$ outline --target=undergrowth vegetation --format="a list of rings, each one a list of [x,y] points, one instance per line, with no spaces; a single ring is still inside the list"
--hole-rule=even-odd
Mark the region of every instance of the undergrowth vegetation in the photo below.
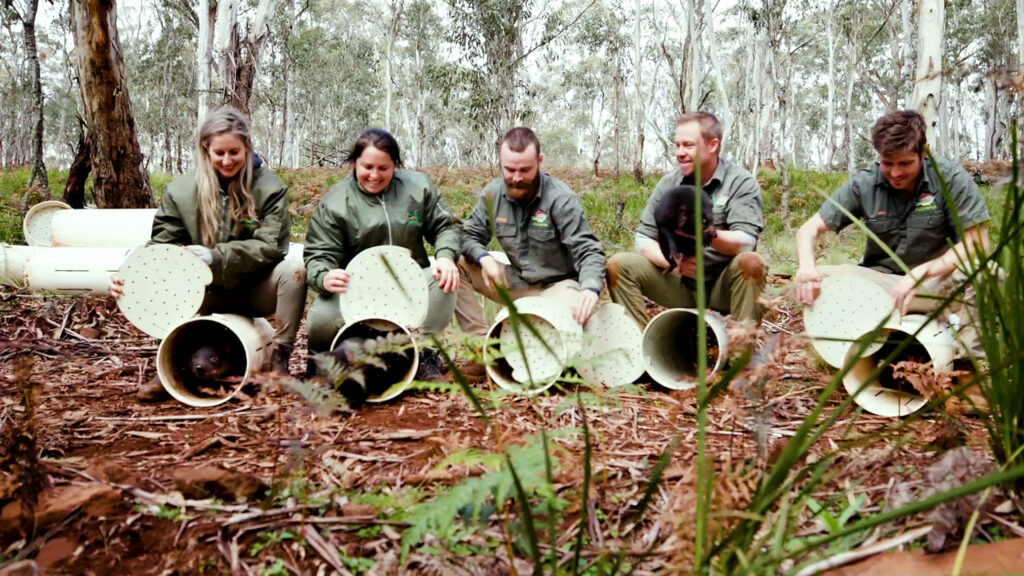
[[[995,487],[1022,487],[1024,440],[1019,423],[1024,417],[1022,350],[1024,343],[1024,241],[1021,237],[1024,202],[1015,167],[1012,181],[995,192],[984,188],[993,217],[993,249],[964,263],[978,296],[983,342],[989,361],[976,364],[977,377],[931,399],[932,409],[971,384],[978,384],[989,406],[984,418],[997,470],[937,488],[929,484],[902,501],[896,498],[869,505],[865,497],[835,491],[840,478],[850,486],[849,467],[866,450],[888,450],[896,454],[914,440],[907,430],[921,420],[920,413],[864,429],[852,395],[838,393],[849,364],[813,392],[807,412],[793,429],[776,430],[769,410],[785,374],[777,359],[798,341],[785,334],[762,338],[756,353],[740,347],[727,369],[709,381],[701,364],[694,404],[674,408],[690,425],[675,430],[633,482],[642,487],[627,503],[616,501],[601,452],[603,415],[618,410],[617,395],[568,376],[553,389],[563,399],[553,412],[542,407],[537,396],[526,399],[527,411],[541,423],[535,435],[508,435],[492,417],[508,407],[509,393],[469,385],[452,358],[477,345],[453,341],[439,347],[456,384],[434,384],[432,389],[464,395],[486,428],[492,448],[453,450],[434,471],[460,466],[477,473],[433,488],[386,486],[349,495],[354,501],[374,504],[382,519],[402,527],[401,554],[418,549],[446,557],[502,554],[525,563],[534,574],[608,575],[633,573],[658,547],[674,545],[676,559],[664,571],[703,574],[810,574],[824,568],[835,555],[900,532],[903,520]],[[846,177],[790,169],[786,188],[779,173],[761,170],[767,224],[760,247],[774,273],[793,272],[792,233]],[[657,175],[640,185],[627,176],[595,178],[591,173],[553,171],[579,192],[593,229],[610,253],[631,249],[634,229]],[[293,238],[300,240],[316,200],[346,174],[322,170],[281,171],[291,188]],[[47,197],[24,189],[28,169],[0,174],[0,241],[20,240],[20,217],[30,200]],[[481,186],[497,174],[488,170],[430,169],[430,173],[457,215],[467,215]],[[317,490],[307,485],[305,471],[314,455],[295,451],[277,486],[277,498],[307,498]],[[865,234],[854,226],[825,247],[826,261],[857,261]],[[298,381],[290,389],[325,414],[340,410],[345,402],[326,390]],[[706,440],[712,432],[756,437],[756,450],[714,454]],[[296,532],[266,532],[248,549],[251,554],[296,538]],[[708,418],[713,405],[736,402],[735,419],[727,426]],[[867,380],[875,381],[911,343],[909,338],[899,343]],[[969,542],[983,497],[968,513],[973,518],[968,528],[953,527],[949,535]],[[505,294],[513,327],[537,333]],[[683,443],[697,443],[693,461],[677,462]],[[698,330],[698,361],[703,364],[709,358],[704,331]],[[344,557],[345,564],[356,573],[372,568],[363,559]],[[609,520],[612,506],[625,510],[614,523]],[[627,387],[621,394],[645,394],[643,388]],[[56,172],[49,179],[57,191],[63,184]],[[158,177],[154,189],[161,191],[170,177]],[[815,451],[828,435],[829,449]],[[863,353],[871,338],[856,344]],[[674,484],[665,480],[672,469]]]

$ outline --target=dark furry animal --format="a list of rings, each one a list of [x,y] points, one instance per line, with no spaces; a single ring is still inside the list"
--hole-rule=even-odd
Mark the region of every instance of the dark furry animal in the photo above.
[[[237,336],[224,326],[214,323],[198,323],[186,327],[187,331],[179,335],[175,362],[179,376],[183,384],[199,394],[219,396],[229,392],[230,386],[240,382],[245,372],[246,359],[244,350]]]
[[[674,270],[684,257],[692,257],[696,255],[696,220],[695,216],[697,196],[696,187],[689,185],[680,185],[669,190],[661,199],[655,209],[655,222],[657,227],[659,247],[664,256]],[[701,197],[701,223],[705,244],[717,235],[717,231],[712,223],[713,208],[710,196],[702,190]]]
[[[335,386],[352,408],[359,408],[370,396],[377,396],[402,379],[412,366],[413,354],[411,343],[406,335],[400,332],[386,332],[362,324],[348,330],[345,338],[328,354],[335,362]]]

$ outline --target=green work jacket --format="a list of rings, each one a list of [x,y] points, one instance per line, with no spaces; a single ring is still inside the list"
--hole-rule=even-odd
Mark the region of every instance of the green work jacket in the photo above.
[[[255,221],[234,221],[228,210],[224,210],[224,218],[219,242],[211,248],[213,261],[210,267],[213,274],[212,286],[227,289],[260,281],[284,258],[288,251],[290,226],[289,221],[287,187],[273,172],[256,160],[253,175],[252,192],[256,216]],[[150,243],[160,243],[184,245],[202,245],[202,239],[199,220],[196,177],[194,170],[174,180],[168,185],[154,218]],[[226,192],[222,190],[223,199],[227,202]]]
[[[578,197],[567,185],[545,173],[540,173],[541,180],[538,191],[529,202],[519,203],[508,197],[505,183],[502,178],[493,179],[483,190],[475,207],[463,225],[462,253],[470,262],[478,263],[493,235],[512,263],[505,269],[507,284],[513,289],[542,286],[568,279],[578,280],[582,288],[601,292],[605,274],[605,257],[600,242],[591,231]]]
[[[310,287],[323,295],[323,276],[331,269],[346,268],[351,260],[362,250],[379,245],[396,245],[409,249],[417,263],[424,269],[430,264],[424,245],[424,240],[435,247],[435,257],[446,257],[454,261],[457,257],[459,244],[458,219],[452,214],[437,189],[425,173],[406,170],[396,170],[387,188],[378,194],[370,194],[361,188],[353,175],[331,187],[315,210],[310,220],[303,255],[307,271],[306,280]]]

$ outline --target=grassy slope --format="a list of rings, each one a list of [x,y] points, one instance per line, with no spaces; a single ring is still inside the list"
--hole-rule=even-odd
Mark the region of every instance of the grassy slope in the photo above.
[[[778,171],[762,170],[757,174],[763,190],[766,225],[758,248],[774,274],[792,274],[795,267],[793,236],[797,227],[817,210],[824,198],[845,180],[845,173],[823,173],[790,169],[789,215],[784,222],[781,214],[783,189]],[[607,172],[597,179],[591,172],[553,168],[552,173],[578,191],[595,234],[602,240],[609,255],[632,248],[634,230],[649,193],[661,174],[650,174],[643,185],[636,184],[630,176],[623,174],[617,177]],[[292,198],[292,231],[294,240],[301,240],[316,201],[332,185],[346,176],[348,171],[317,169],[279,170],[280,175],[290,186]],[[25,190],[31,170],[24,168],[10,171],[0,171],[0,243],[22,244],[21,219],[28,207],[46,198],[39,190]],[[488,181],[497,175],[496,171],[483,168],[426,169],[441,190],[453,211],[460,216],[466,215],[473,206],[476,192]],[[838,235],[827,235],[819,252],[824,263],[857,262],[865,239],[862,233],[852,227]],[[50,170],[50,198],[61,198],[67,173]],[[150,174],[150,182],[158,198],[173,176],[165,174]],[[996,222],[1001,209],[1000,199],[986,185],[983,189]]]

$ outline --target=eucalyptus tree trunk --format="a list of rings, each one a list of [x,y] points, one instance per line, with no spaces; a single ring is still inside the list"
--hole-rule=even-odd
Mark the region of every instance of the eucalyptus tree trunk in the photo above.
[[[76,48],[77,66],[83,106],[91,143],[91,158],[94,188],[92,193],[99,208],[147,208],[153,206],[153,194],[143,169],[143,159],[138,141],[118,38],[116,23],[116,3],[112,0],[71,0],[71,24]]]
[[[270,32],[268,22],[274,10],[275,0],[259,0],[255,18],[244,37],[235,21],[231,27],[233,33],[229,40],[228,51],[223,55],[224,91],[224,102],[233,106],[246,115],[250,115],[250,102],[262,46]]]
[[[642,6],[641,0],[635,0],[634,54],[635,80],[636,146],[635,145],[633,168],[634,180],[639,184],[643,183],[643,173],[644,125],[646,120],[643,95],[642,78],[641,22]]]
[[[211,23],[211,14],[209,0],[199,0],[198,21],[198,44],[196,56],[197,60],[197,126],[199,126],[205,117],[208,109],[208,100],[211,89],[210,69],[212,61]]]
[[[826,28],[827,52],[827,102],[826,125],[826,139],[827,151],[825,159],[825,170],[831,170],[834,162],[834,155],[836,146],[835,131],[835,104],[836,82],[835,54],[837,47],[834,22],[834,5],[830,2],[827,13]]]
[[[924,116],[927,126],[927,141],[934,144],[936,140],[936,130],[939,120],[939,111],[942,93],[942,53],[944,45],[944,0],[920,0],[919,14],[917,62],[912,107]]]
[[[714,24],[715,17],[713,13],[714,2],[704,1],[704,19],[708,44],[708,50],[711,70],[717,90],[722,101],[722,107],[720,121],[723,132],[723,140],[730,140],[733,136],[732,131],[733,114],[721,70],[720,59],[716,40]]]
[[[31,117],[33,124],[31,140],[32,156],[32,172],[28,183],[29,187],[37,186],[45,190],[49,189],[48,180],[43,153],[44,111],[41,83],[35,24],[38,8],[38,0],[27,0],[24,14],[19,16],[21,21],[26,55],[28,59],[31,85]]]
[[[286,37],[281,40],[282,50],[282,71],[284,87],[282,118],[282,127],[281,146],[279,154],[279,164],[284,167],[297,168],[298,160],[295,139],[295,115],[294,91],[292,77],[294,59],[289,47],[289,42],[294,24],[295,0],[285,0],[285,8],[287,24],[285,28]]]
[[[387,27],[386,36],[385,69],[385,129],[394,132],[391,115],[394,89],[395,84],[393,55],[404,6],[404,0],[394,0],[389,3],[391,19]]]
[[[998,88],[994,77],[990,75],[984,79],[985,91],[985,99],[987,116],[986,121],[986,129],[984,143],[984,160],[990,160],[996,159],[999,138],[998,115],[998,107],[999,101]]]
[[[1024,71],[1024,0],[1016,0],[1015,3],[1016,12],[1017,48],[1017,54],[1018,60],[1017,64],[1018,70]]]

